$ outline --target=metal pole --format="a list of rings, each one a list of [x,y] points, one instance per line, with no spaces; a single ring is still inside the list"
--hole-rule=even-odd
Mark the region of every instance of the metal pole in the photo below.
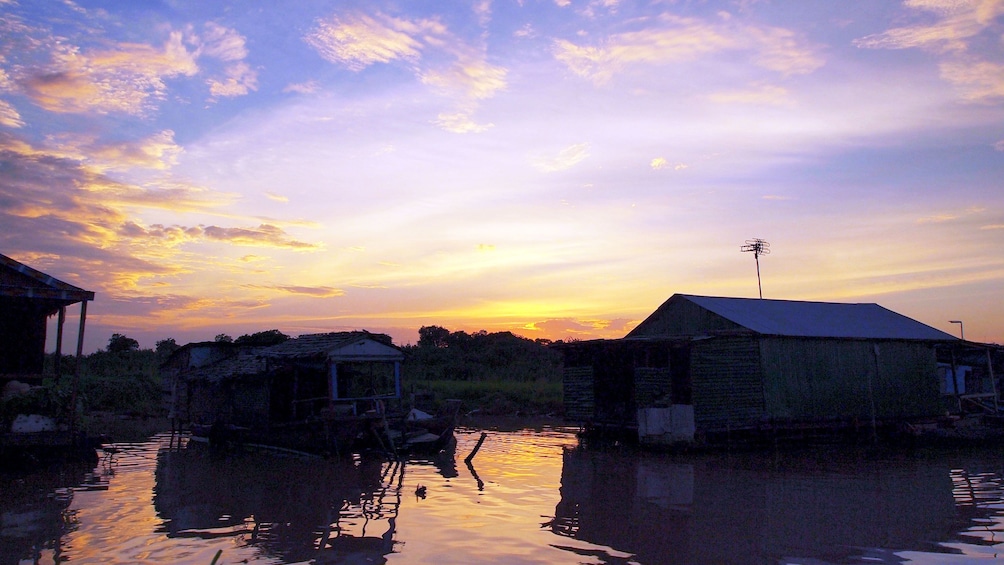
[[[761,300],[762,298],[762,289],[760,273],[759,266],[758,257],[758,253],[755,253],[755,257],[758,279],[758,284],[759,296]]]
[[[959,324],[960,328],[960,332],[961,340],[965,342],[964,333],[964,329],[963,322],[960,320],[950,320],[949,323],[955,324]]]

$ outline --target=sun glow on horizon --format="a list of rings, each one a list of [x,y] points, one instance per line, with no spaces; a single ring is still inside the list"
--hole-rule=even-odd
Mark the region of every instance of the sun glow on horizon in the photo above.
[[[1004,256],[999,251],[1004,215],[1004,74],[1000,71],[1003,0],[963,3],[852,0],[837,12],[821,3],[796,12],[765,2],[623,4],[563,2],[497,4],[294,4],[249,11],[232,2],[119,7],[83,0],[70,4],[0,3],[0,252],[98,294],[88,311],[87,350],[103,347],[111,333],[127,333],[148,347],[161,338],[287,330],[370,329],[412,340],[421,325],[521,333],[550,339],[620,337],[674,293],[756,297],[756,267],[737,249],[746,238],[764,235],[777,249],[760,264],[765,298],[876,302],[944,330],[948,319],[965,319],[967,338],[1004,343]]]

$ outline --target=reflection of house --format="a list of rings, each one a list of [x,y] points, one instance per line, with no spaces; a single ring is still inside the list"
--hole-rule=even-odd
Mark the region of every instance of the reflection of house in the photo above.
[[[643,442],[668,443],[739,431],[804,427],[869,426],[935,416],[945,413],[938,376],[936,346],[959,342],[955,337],[874,304],[849,304],[674,295],[623,339],[565,344],[564,386],[566,418],[596,425],[638,430]]]
[[[957,539],[957,532],[969,533],[996,511],[992,508],[972,502],[956,507],[953,490],[964,497],[979,496],[979,484],[972,490],[953,485],[953,474],[971,476],[976,484],[983,468],[993,491],[988,497],[999,496],[998,473],[977,454],[961,462],[958,456],[896,457],[878,460],[862,456],[858,451],[834,449],[786,451],[779,459],[776,453],[745,453],[736,457],[707,456],[659,457],[640,456],[634,451],[574,449],[564,451],[559,501],[549,526],[553,533],[631,555],[631,559],[613,559],[596,561],[677,564],[766,563],[864,563],[861,552],[866,548],[927,549],[940,541]],[[877,563],[903,563],[900,558],[872,559]],[[581,547],[569,547],[568,551],[582,551]]]
[[[64,282],[0,254],[0,379],[38,380],[43,371],[46,335],[46,321],[49,316],[58,315],[57,353],[61,353],[63,328],[66,307],[81,302],[80,329],[78,334],[77,355],[81,354],[87,302],[94,299],[95,294]]]
[[[386,462],[381,457],[322,461],[315,458],[242,456],[212,457],[190,447],[182,451],[158,451],[153,503],[167,536],[206,539],[230,537],[236,546],[256,546],[263,557],[277,558],[278,562],[365,563],[386,563],[385,556],[395,551],[396,521],[400,507],[404,462]]]
[[[273,346],[253,347],[217,342],[188,344],[177,351],[166,362],[162,372],[174,387],[173,417],[197,426],[217,424],[248,429],[248,434],[258,441],[312,451],[328,451],[339,448],[337,441],[356,432],[349,424],[383,416],[383,401],[400,398],[400,365],[404,355],[386,335],[364,332],[338,332],[301,336]]]

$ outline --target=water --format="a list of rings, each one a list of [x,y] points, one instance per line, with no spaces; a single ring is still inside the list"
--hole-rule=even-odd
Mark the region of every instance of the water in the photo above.
[[[490,433],[470,466],[464,464],[480,433],[461,430],[455,456],[393,463],[370,457],[338,462],[258,454],[213,455],[201,449],[181,449],[165,435],[143,443],[114,445],[95,468],[66,467],[27,475],[0,475],[0,565],[31,563],[210,563],[221,550],[220,563],[498,563],[611,564],[758,563],[817,565],[832,563],[909,563],[930,564],[1003,562],[1004,458],[1000,449],[883,451],[837,448],[761,453],[682,455],[639,453],[621,448],[582,449],[570,430],[557,428]]]

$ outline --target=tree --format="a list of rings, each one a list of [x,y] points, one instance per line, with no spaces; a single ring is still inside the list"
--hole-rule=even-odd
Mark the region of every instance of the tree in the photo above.
[[[419,339],[417,344],[419,347],[438,348],[446,347],[447,343],[447,338],[451,335],[448,329],[438,326],[424,326],[419,329]]]
[[[165,359],[180,348],[180,347],[173,338],[168,338],[156,342],[156,347],[155,349],[158,359]]]
[[[268,346],[280,344],[290,339],[290,337],[276,329],[258,332],[250,335],[245,334],[237,338],[234,343],[238,345],[259,346]]]
[[[140,349],[138,341],[121,334],[114,333],[109,340],[107,350],[110,352],[128,352]]]
[[[226,343],[232,343],[233,339],[230,335],[221,333],[215,336],[215,342]]]

